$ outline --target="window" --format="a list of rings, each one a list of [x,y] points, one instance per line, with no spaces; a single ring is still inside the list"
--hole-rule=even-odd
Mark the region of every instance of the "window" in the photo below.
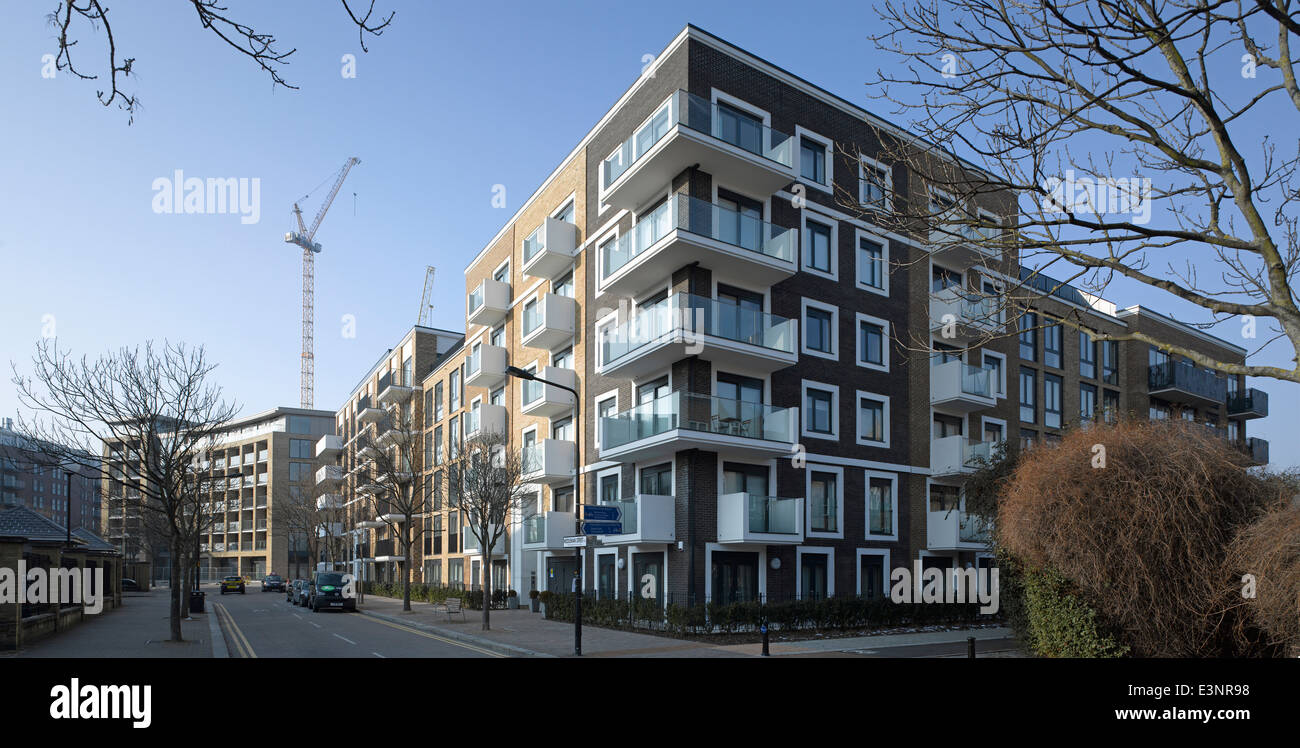
[[[1149,409],[1149,418],[1152,420],[1169,420],[1171,416],[1171,411],[1169,406],[1156,404],[1153,403]]]
[[[598,494],[600,503],[605,504],[612,504],[619,501],[620,495],[620,477],[617,469],[613,472],[599,476]]]
[[[460,408],[460,399],[461,395],[460,386],[460,373],[459,369],[453,369],[450,374],[449,379],[449,410],[454,412]]]
[[[509,283],[510,277],[510,270],[509,261],[506,261],[494,271],[493,278],[495,280],[502,283]]]
[[[424,449],[424,464],[429,466],[432,462],[433,456],[433,436],[432,432],[425,432]]]
[[[460,437],[460,429],[459,416],[452,416],[449,422],[449,430],[448,434],[449,448],[449,459],[455,460],[459,457]]]
[[[424,393],[424,426],[427,428],[432,426],[434,421],[433,394],[433,390],[427,388]]]
[[[1036,361],[1037,316],[1031,312],[1024,312],[1019,319],[1019,356],[1022,360],[1031,362]]]
[[[552,510],[558,512],[573,512],[575,508],[574,505],[574,490],[572,486],[565,486],[567,487],[557,488],[552,491]]]
[[[640,494],[667,496],[673,495],[673,479],[671,462],[641,469],[640,477]]]
[[[442,382],[437,382],[434,388],[434,409],[435,413],[434,417],[435,421],[441,421],[444,416],[444,386]]]
[[[804,298],[803,303],[803,353],[833,359],[837,357],[837,308],[823,305]]]
[[[1005,371],[1005,359],[1002,355],[986,351],[983,354],[983,368],[990,372],[990,387],[998,397],[1006,396]]]
[[[827,186],[826,164],[827,150],[824,144],[815,141],[803,136],[800,140],[800,178],[823,186]]]
[[[888,399],[868,393],[858,393],[858,442],[882,445],[888,445]]]
[[[805,435],[823,438],[836,438],[835,404],[836,396],[836,389],[831,387],[815,385],[804,383],[804,410],[805,414],[804,431]]]
[[[889,371],[888,349],[886,343],[888,335],[888,322],[883,320],[858,314],[858,331],[857,364],[883,371]]]
[[[433,464],[438,465],[443,464],[444,458],[443,426],[437,426],[434,432],[434,447]]]
[[[1080,329],[1079,334],[1080,360],[1079,373],[1081,377],[1092,379],[1097,377],[1097,345],[1090,332]]]
[[[1102,379],[1105,384],[1119,385],[1119,341],[1108,340],[1101,343],[1102,365]]]
[[[809,511],[810,515],[809,532],[837,533],[839,525],[838,473],[810,470]]]
[[[498,327],[491,331],[488,344],[499,347],[504,347],[505,343],[505,330],[503,326],[502,327]]]
[[[552,292],[557,295],[573,298],[574,294],[573,272],[569,272],[560,279],[553,281],[552,286]]]
[[[1052,428],[1060,428],[1062,423],[1062,378],[1056,375],[1044,374],[1044,418],[1043,425]]]
[[[1059,323],[1044,326],[1043,359],[1044,365],[1056,368],[1062,368],[1063,332],[1063,326]]]
[[[1102,396],[1104,420],[1108,424],[1113,424],[1117,422],[1120,409],[1119,396],[1119,392],[1111,390],[1103,390]]]
[[[859,201],[863,206],[888,210],[890,206],[890,194],[892,190],[892,176],[889,168],[885,165],[863,155],[860,159],[859,180]]]
[[[558,368],[569,369],[573,369],[573,351],[571,346],[558,352],[552,354],[552,366]]]
[[[983,441],[991,445],[995,445],[1004,442],[1006,437],[1005,431],[1006,431],[1005,423],[997,420],[986,418],[983,419]]]
[[[314,459],[314,452],[312,442],[308,440],[290,439],[290,457],[298,459]]]
[[[1188,407],[1183,407],[1181,413],[1182,419],[1186,421],[1194,423],[1196,420],[1196,412],[1194,408]]]
[[[1020,429],[1020,449],[1025,450],[1031,448],[1037,439],[1037,431],[1026,429]]]
[[[552,216],[556,219],[570,223],[575,223],[576,214],[575,203],[574,199],[570,199]]]
[[[896,533],[894,525],[896,509],[895,496],[895,481],[892,477],[878,476],[867,473],[867,535],[869,539],[873,537],[893,537]]]
[[[1036,423],[1036,370],[1022,367],[1020,371],[1020,420],[1025,423]]]
[[[804,263],[805,269],[831,277],[835,276],[833,257],[833,241],[834,231],[833,227],[825,223],[805,218],[804,225]]]
[[[858,236],[857,268],[858,276],[857,281],[859,285],[873,291],[886,292],[886,251],[883,242],[864,236]]]
[[[1097,411],[1097,389],[1095,385],[1084,383],[1080,383],[1079,408],[1079,417],[1082,422],[1087,422],[1091,421],[1095,418]]]

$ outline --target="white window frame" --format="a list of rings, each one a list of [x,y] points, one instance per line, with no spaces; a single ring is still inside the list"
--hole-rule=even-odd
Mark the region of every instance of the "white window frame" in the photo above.
[[[614,412],[619,413],[618,394],[617,389],[606,392],[596,396],[592,400],[592,412],[594,416],[594,421],[595,443],[598,450],[601,443],[600,414],[600,405],[609,400],[614,400]],[[599,479],[597,479],[597,486],[599,486]]]
[[[855,284],[858,289],[886,297],[890,296],[889,287],[890,275],[889,271],[890,263],[890,241],[879,234],[859,228],[855,228],[854,247],[853,246],[855,269]],[[863,282],[862,265],[860,253],[860,242],[864,238],[882,245],[881,270],[881,287],[872,286]]]
[[[806,537],[813,538],[844,539],[845,495],[844,468],[840,466],[809,462],[806,466],[805,475],[805,511],[804,524]],[[811,520],[811,485],[813,472],[828,473],[836,474],[837,531],[829,533],[813,531]]]
[[[795,146],[795,163],[794,173],[799,182],[811,188],[830,194],[834,193],[833,169],[834,141],[800,126],[796,125],[794,135],[796,139]],[[804,137],[823,146],[825,150],[825,161],[824,168],[826,184],[821,184],[806,180],[802,176],[802,156],[801,141]]]
[[[1009,427],[1007,420],[1005,419],[988,416],[981,416],[980,427],[980,440],[982,441],[986,432],[985,428],[986,424],[991,423],[997,424],[1002,427],[1003,439],[1004,444],[1010,440]]]
[[[898,491],[899,481],[898,473],[873,470],[864,470],[863,498],[864,502],[864,536],[866,540],[884,542],[895,541],[899,540],[898,531],[899,495]],[[873,478],[888,480],[892,483],[891,489],[892,507],[891,513],[892,523],[892,532],[887,535],[874,535],[870,533],[870,483]]]
[[[826,557],[827,577],[827,586],[826,593],[828,598],[835,596],[835,566],[834,559],[835,551],[834,547],[816,546],[798,546],[796,550],[795,588],[796,594],[796,599],[802,599],[802,560],[805,555],[817,555]]]
[[[811,380],[801,380],[800,395],[800,433],[807,438],[823,439],[838,441],[839,437],[839,387]],[[810,387],[814,389],[829,391],[831,395],[831,433],[823,433],[807,430],[807,392]]]
[[[880,448],[888,448],[891,442],[890,411],[890,397],[863,390],[856,390],[854,402],[855,440],[858,445]],[[882,418],[883,422],[884,439],[880,441],[862,439],[860,425],[861,410],[860,401],[864,397],[882,402],[883,408]]]
[[[838,239],[839,221],[828,215],[805,208],[801,210],[799,258],[799,265],[802,270],[816,276],[838,281]],[[807,264],[806,243],[811,235],[807,225],[810,218],[816,223],[828,225],[830,229],[829,250],[829,258],[830,268],[829,272],[814,268]]]
[[[985,368],[983,358],[991,356],[999,359],[1003,362],[1000,368],[1000,380],[998,383],[998,391],[995,398],[998,400],[1007,398],[1007,372],[1008,364],[1007,357],[1004,353],[988,350],[983,350],[981,354],[980,368]]]
[[[870,157],[865,154],[860,154],[858,166],[858,204],[863,207],[887,212],[892,210],[892,198],[894,191],[891,165]],[[865,186],[867,182],[865,175],[867,170],[865,166],[872,167],[883,171],[885,177],[883,205],[866,202],[864,198]]]
[[[861,596],[863,593],[861,560],[863,556],[878,556],[883,557],[882,570],[883,577],[882,582],[883,599],[889,599],[891,588],[892,574],[890,549],[858,548],[855,554],[855,578],[857,582],[856,595]]]
[[[806,297],[801,297],[800,334],[801,354],[837,361],[839,360],[840,342],[838,338],[839,308],[834,305],[828,304]],[[807,312],[808,308],[812,308],[831,313],[831,343],[832,349],[829,353],[807,348]]]
[[[890,324],[888,320],[861,313],[857,313],[855,318],[854,337],[855,360],[858,366],[887,373],[890,371],[891,348],[890,344],[891,338]],[[883,364],[878,364],[866,361],[864,355],[861,344],[861,327],[864,322],[878,326],[882,328],[882,346]]]

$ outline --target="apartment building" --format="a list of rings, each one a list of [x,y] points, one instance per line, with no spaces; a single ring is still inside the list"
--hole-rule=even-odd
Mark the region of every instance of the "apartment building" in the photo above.
[[[1125,310],[1022,268],[1018,260],[957,242],[938,246],[930,233],[890,231],[868,219],[910,201],[943,200],[902,164],[885,162],[884,154],[914,138],[848,102],[696,27],[686,27],[663,51],[466,268],[466,335],[421,378],[426,446],[422,476],[431,501],[420,577],[444,584],[478,585],[489,572],[497,588],[568,590],[577,560],[563,539],[574,534],[581,505],[604,504],[621,508],[622,534],[602,536],[585,554],[584,586],[603,595],[633,595],[678,603],[885,593],[891,568],[915,561],[941,566],[987,563],[983,527],[965,512],[961,483],[997,441],[1044,441],[1093,418],[1187,406],[1250,449],[1244,422],[1261,414],[1262,393],[1223,383],[1199,393],[1200,377],[1130,341],[1103,343],[1055,321],[1070,320],[1103,335],[1138,329],[1238,360],[1246,351],[1136,306]],[[506,558],[485,571],[467,540],[447,462],[479,430],[500,430],[523,455],[532,494],[501,545]],[[1026,310],[983,306],[972,294],[995,298],[1014,287],[1040,289]],[[1005,216],[1013,201],[992,198],[967,210]],[[846,212],[842,195],[858,195],[860,205]]]
[[[89,454],[84,457],[84,464],[59,466],[50,464],[38,447],[13,430],[12,420],[7,418],[0,422],[0,506],[25,506],[66,527],[70,518],[72,530],[80,528],[99,535],[101,524],[101,501],[98,467],[92,464],[95,458]]]

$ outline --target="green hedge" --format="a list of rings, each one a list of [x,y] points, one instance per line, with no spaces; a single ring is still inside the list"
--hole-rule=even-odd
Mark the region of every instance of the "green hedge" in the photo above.
[[[1024,615],[1022,621],[1015,621],[1022,643],[1033,652],[1043,657],[1109,658],[1126,656],[1128,647],[1120,643],[1097,618],[1097,612],[1075,594],[1068,580],[1052,569],[1032,569],[1023,567],[1016,570],[1014,593],[1023,594]],[[1013,596],[1003,594],[1003,600]]]
[[[836,597],[823,600],[771,603],[765,606],[770,630],[834,631],[907,625],[965,624],[992,621],[995,617],[978,614],[979,604],[897,604],[887,599],[871,600],[853,597]],[[676,635],[722,633],[756,632],[763,621],[764,606],[757,602],[722,604],[712,603],[690,607],[670,602],[661,610],[656,600],[614,600],[583,598],[583,622],[609,628],[657,630]],[[548,620],[573,621],[573,596],[568,593],[541,592]]]
[[[483,590],[468,590],[452,587],[421,583],[410,583],[410,595],[412,601],[432,603],[443,603],[449,598],[461,597],[464,607],[474,610],[481,610],[483,605]],[[365,593],[402,600],[403,588],[401,581],[388,583],[371,581],[357,583]],[[504,609],[506,605],[507,590],[493,590],[492,597],[492,608],[497,609]]]

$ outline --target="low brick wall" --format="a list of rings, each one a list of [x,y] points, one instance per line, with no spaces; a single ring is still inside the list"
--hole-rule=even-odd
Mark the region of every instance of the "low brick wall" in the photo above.
[[[24,646],[55,633],[56,613],[46,613],[27,617],[22,619],[22,642]]]

